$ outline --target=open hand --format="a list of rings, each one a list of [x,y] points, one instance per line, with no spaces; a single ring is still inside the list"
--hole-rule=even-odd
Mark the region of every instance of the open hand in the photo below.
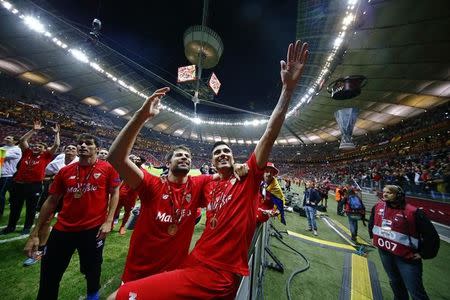
[[[51,127],[52,130],[55,134],[60,132],[60,126],[57,122],[55,125],[55,127]]]
[[[292,90],[296,87],[297,83],[301,76],[304,70],[305,65],[309,52],[307,49],[309,44],[305,43],[301,43],[298,39],[294,45],[291,43],[288,48],[286,61],[281,60],[281,70],[280,72],[283,85],[288,89]]]
[[[43,128],[42,123],[40,120],[34,120],[33,125],[33,130],[38,131],[42,129]]]
[[[146,100],[141,108],[141,112],[145,118],[149,118],[158,115],[160,111],[160,101],[162,97],[166,95],[166,93],[170,91],[170,87],[165,87],[157,90]]]

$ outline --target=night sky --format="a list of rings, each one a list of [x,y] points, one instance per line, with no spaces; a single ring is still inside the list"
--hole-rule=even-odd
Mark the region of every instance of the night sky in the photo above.
[[[214,101],[252,111],[263,111],[272,109],[277,101],[280,89],[279,61],[285,58],[288,43],[295,39],[297,0],[210,0],[207,26],[219,34],[224,44],[224,52],[219,63],[215,68],[205,71],[207,75],[214,71],[223,85]],[[69,21],[76,27],[88,31],[93,18],[101,19],[102,25],[100,41],[124,54],[172,83],[176,83],[177,67],[190,64],[184,55],[183,34],[190,26],[200,24],[202,20],[203,0],[177,1],[144,1],[139,1],[51,0],[46,2],[55,10],[57,15]],[[207,112],[202,105],[200,111]]]

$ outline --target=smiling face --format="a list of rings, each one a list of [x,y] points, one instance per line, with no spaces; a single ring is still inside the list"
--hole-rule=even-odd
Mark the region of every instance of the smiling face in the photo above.
[[[191,163],[191,156],[190,152],[184,149],[179,148],[174,150],[172,155],[170,159],[166,164],[172,174],[176,175],[185,175],[190,171]]]
[[[212,155],[212,165],[217,169],[219,173],[227,172],[232,169],[233,163],[234,165],[234,160],[233,155],[231,150],[228,146],[224,144],[221,144],[213,148]]]
[[[30,148],[32,152],[34,155],[38,155],[42,153],[46,150],[46,145],[38,143],[32,145],[30,145]]]

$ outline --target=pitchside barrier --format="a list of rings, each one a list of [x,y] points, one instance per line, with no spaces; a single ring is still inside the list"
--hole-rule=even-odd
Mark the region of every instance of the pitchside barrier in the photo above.
[[[258,226],[256,230],[249,250],[248,257],[249,258],[248,262],[250,274],[242,278],[235,300],[254,300],[260,298],[258,297],[262,292],[263,277],[265,262],[265,247],[268,245],[269,235],[268,229],[270,225],[266,222]]]

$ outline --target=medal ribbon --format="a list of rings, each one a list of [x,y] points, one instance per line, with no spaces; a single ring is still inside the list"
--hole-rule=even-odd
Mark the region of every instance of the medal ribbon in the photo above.
[[[167,186],[168,193],[172,210],[172,222],[178,224],[182,223],[181,222],[181,211],[185,202],[187,193],[188,193],[189,189],[190,178],[189,176],[181,198],[181,201],[177,201],[180,199],[177,197],[175,197],[171,186],[166,176],[165,176],[161,178],[163,179],[163,181]]]
[[[83,194],[82,188],[83,184],[86,184],[88,179],[89,179],[95,167],[98,160],[98,158],[93,165],[91,167],[87,175],[81,183],[80,180],[80,168],[79,164],[77,164],[76,173],[76,177],[77,185],[79,192],[79,193]]]

